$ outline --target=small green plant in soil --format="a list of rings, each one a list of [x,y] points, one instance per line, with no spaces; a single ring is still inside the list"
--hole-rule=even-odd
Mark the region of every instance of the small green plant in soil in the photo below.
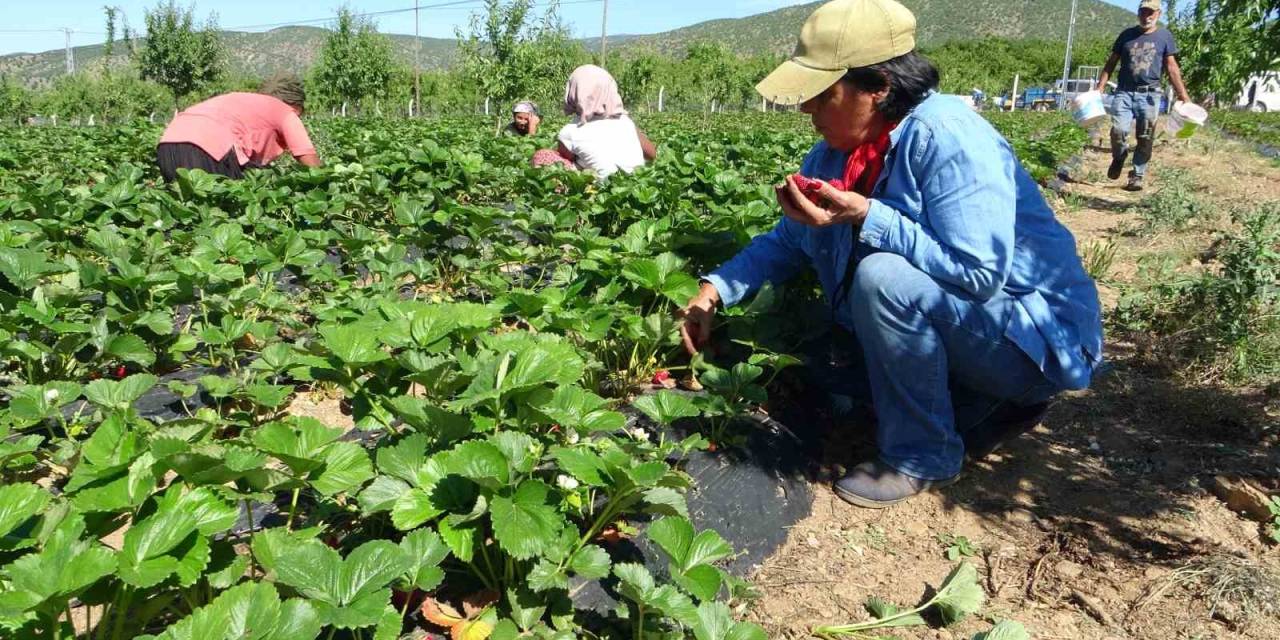
[[[980,549],[979,546],[973,543],[965,536],[946,533],[938,535],[938,541],[943,547],[947,558],[954,562],[969,557],[976,557]]]
[[[1199,188],[1186,170],[1170,169],[1159,174],[1155,192],[1144,198],[1135,206],[1138,214],[1142,220],[1144,230],[1150,232],[1166,230],[1180,231],[1205,218],[1211,212],[1197,192]]]
[[[1085,247],[1082,253],[1082,260],[1087,273],[1096,281],[1104,281],[1109,277],[1119,248],[1117,243],[1110,239],[1104,242],[1092,242]]]
[[[922,626],[927,624],[922,614],[931,610],[935,612],[945,625],[950,625],[980,610],[985,600],[985,593],[979,584],[977,569],[965,562],[961,562],[950,573],[934,595],[918,607],[904,609],[877,597],[870,598],[864,606],[873,619],[867,622],[839,625],[814,627],[812,634],[825,640],[868,638],[865,632],[899,627]]]
[[[1170,270],[1168,264],[1150,263],[1143,279],[1150,284],[1132,289],[1124,295],[1114,318],[1129,331],[1146,332],[1164,344],[1160,351],[1181,366],[1196,365],[1221,377],[1263,384],[1280,376],[1280,251],[1280,206],[1271,203],[1256,210],[1236,212],[1233,216],[1237,229],[1219,234],[1213,255],[1207,257],[1210,267],[1200,274],[1180,275]]]

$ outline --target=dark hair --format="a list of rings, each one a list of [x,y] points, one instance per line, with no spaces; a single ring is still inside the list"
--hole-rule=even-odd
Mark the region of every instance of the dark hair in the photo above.
[[[888,88],[888,93],[877,105],[877,110],[889,120],[895,122],[900,121],[921,102],[939,85],[939,72],[932,62],[914,50],[905,54],[877,64],[849,69],[842,79],[860,91],[874,93]]]
[[[306,97],[303,83],[296,75],[285,73],[279,73],[264,81],[259,89],[260,93],[273,96],[291,106],[304,107]]]

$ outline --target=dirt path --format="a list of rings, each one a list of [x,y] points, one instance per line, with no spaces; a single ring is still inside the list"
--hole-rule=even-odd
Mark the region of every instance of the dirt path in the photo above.
[[[951,568],[944,541],[962,535],[978,549],[968,561],[978,567],[989,599],[983,617],[946,629],[896,630],[900,638],[967,638],[1005,617],[1023,622],[1033,638],[1280,638],[1280,617],[1276,610],[1250,612],[1228,600],[1214,606],[1208,585],[1213,581],[1258,595],[1265,592],[1248,568],[1280,566],[1280,552],[1264,543],[1261,525],[1231,512],[1205,485],[1218,473],[1267,473],[1274,477],[1280,466],[1275,427],[1280,421],[1280,397],[1257,390],[1198,385],[1142,367],[1132,345],[1110,341],[1107,346],[1113,370],[1090,389],[1057,402],[1042,426],[986,461],[971,466],[959,484],[881,512],[846,507],[825,487],[819,488],[812,515],[792,529],[786,545],[753,576],[761,594],[750,614],[776,638],[805,638],[813,625],[867,621],[861,604],[872,595],[913,607],[933,592]],[[1201,269],[1198,256],[1211,245],[1214,230],[1229,228],[1229,209],[1280,198],[1280,169],[1242,145],[1210,134],[1158,147],[1147,192],[1132,195],[1104,177],[1109,155],[1087,151],[1079,180],[1055,206],[1083,248],[1113,245],[1116,254],[1101,288],[1105,305],[1113,310],[1123,286],[1141,279],[1139,260],[1165,257],[1181,269]],[[1137,204],[1176,181],[1197,218],[1175,230],[1152,226]],[[1177,204],[1171,192],[1160,196]]]

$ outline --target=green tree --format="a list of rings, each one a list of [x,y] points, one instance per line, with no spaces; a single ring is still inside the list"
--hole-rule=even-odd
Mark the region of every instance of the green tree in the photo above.
[[[153,80],[168,88],[172,94],[176,109],[182,98],[216,81],[224,72],[225,54],[218,36],[216,18],[211,15],[201,27],[197,28],[193,16],[193,8],[180,8],[170,0],[145,13],[146,39],[138,59],[141,78]]]
[[[923,52],[939,68],[943,93],[968,94],[976,87],[993,96],[1010,89],[1015,75],[1020,76],[1021,87],[1051,85],[1061,78],[1065,42],[1029,39],[984,38],[979,40],[951,41]],[[1083,65],[1102,66],[1109,55],[1112,38],[1078,40],[1073,47],[1072,68]]]
[[[32,102],[31,92],[22,86],[10,80],[7,75],[0,74],[0,123],[9,124],[21,121],[31,114]]]
[[[1179,57],[1184,80],[1189,92],[1199,98],[1214,97],[1228,103],[1240,90],[1249,77],[1257,73],[1280,68],[1280,0],[1195,0],[1182,10],[1171,0],[1169,6],[1170,25],[1181,50]]]
[[[680,75],[690,93],[698,96],[704,107],[709,108],[713,101],[722,104],[746,78],[740,77],[736,56],[724,45],[717,42],[698,42],[689,46],[682,64],[686,72]]]
[[[145,117],[152,112],[163,111],[170,102],[171,94],[161,85],[140,79],[131,73],[98,74],[88,71],[56,77],[51,87],[40,91],[34,97],[33,103],[37,112],[55,114],[61,117],[75,117],[86,118],[92,115],[101,122],[118,122],[137,117]]]
[[[376,27],[369,18],[356,15],[348,6],[340,9],[336,23],[324,42],[318,62],[312,72],[312,78],[321,103],[335,106],[347,102],[358,108],[368,99],[386,97],[397,74],[390,40],[377,32]]]
[[[117,16],[118,9],[113,6],[104,6],[106,37],[103,47],[103,52],[102,61],[104,73],[109,72],[111,62],[111,58],[114,52]]]
[[[654,85],[663,62],[660,56],[650,51],[643,51],[629,58],[618,55],[616,59],[611,53],[609,67],[619,84],[621,93],[628,103],[649,104],[652,100],[655,89]]]
[[[589,57],[581,45],[573,41],[559,16],[557,5],[553,3],[538,20],[532,14],[533,0],[486,0],[484,14],[473,15],[467,34],[458,29],[460,67],[464,76],[486,96],[498,100],[500,105],[527,98],[548,101],[561,92],[568,75],[575,67],[588,61]]]

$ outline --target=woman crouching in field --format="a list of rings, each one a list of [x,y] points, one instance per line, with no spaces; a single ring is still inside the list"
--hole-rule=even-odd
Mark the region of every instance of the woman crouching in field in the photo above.
[[[703,277],[700,293],[687,303],[682,330],[686,348],[694,354],[709,341],[717,308],[735,305],[769,282],[781,284],[807,269],[815,270],[830,308],[834,343],[848,346],[840,367],[824,367],[816,360],[810,385],[872,405],[879,456],[854,466],[833,488],[842,499],[862,507],[884,507],[957,480],[966,457],[978,460],[1007,439],[1036,426],[1050,399],[1063,390],[1087,388],[1102,358],[1102,330],[1097,290],[1078,257],[1073,237],[1058,220],[1008,144],[987,122],[960,100],[937,93],[938,69],[915,51],[916,20],[909,10],[893,0],[836,0],[818,7],[803,26],[795,55],[756,86],[761,95],[775,103],[799,105],[821,137],[801,164],[800,175],[775,188],[781,221],[722,266]]]
[[[574,120],[561,129],[558,135],[558,150],[540,150],[533,157],[534,166],[558,164],[593,172],[600,177],[606,177],[620,170],[629,173],[656,157],[656,147],[629,117],[625,109],[615,79],[604,69],[594,65],[585,65],[576,69],[571,75],[567,84],[564,102],[564,112]]]
[[[164,179],[171,182],[177,177],[177,168],[197,169],[235,179],[243,177],[243,168],[265,166],[287,150],[303,165],[316,167],[322,164],[300,118],[304,110],[305,95],[301,81],[293,76],[277,76],[265,82],[258,93],[231,93],[214,97],[192,106],[178,114],[165,130],[157,147],[157,163]]]

